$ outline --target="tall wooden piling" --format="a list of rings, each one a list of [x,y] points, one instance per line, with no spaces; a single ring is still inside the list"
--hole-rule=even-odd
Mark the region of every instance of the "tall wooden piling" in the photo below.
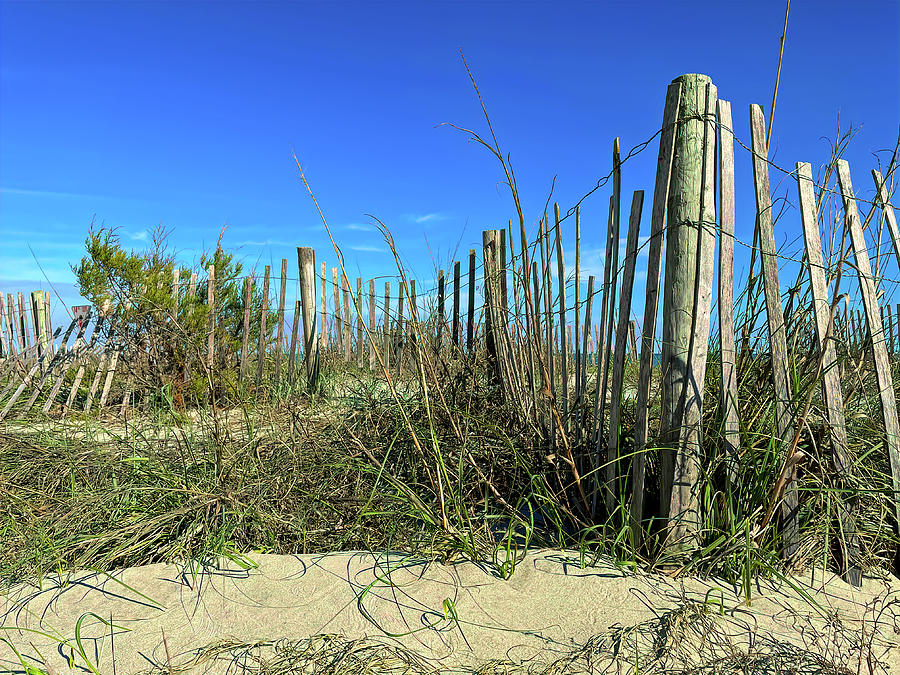
[[[694,548],[698,542],[700,526],[700,481],[702,456],[701,417],[710,321],[715,239],[715,122],[716,88],[707,75],[688,74],[675,79],[682,86],[675,139],[668,203],[663,318],[662,398],[661,438],[666,447],[661,453],[661,506],[670,523],[668,546],[674,550]]]

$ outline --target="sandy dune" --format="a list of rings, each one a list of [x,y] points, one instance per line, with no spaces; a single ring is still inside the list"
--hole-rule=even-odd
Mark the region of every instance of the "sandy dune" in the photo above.
[[[791,584],[759,584],[748,608],[733,588],[712,582],[627,572],[603,561],[583,568],[576,552],[529,551],[507,581],[472,562],[444,565],[401,554],[251,555],[244,564],[224,558],[213,565],[152,565],[122,570],[110,575],[89,573],[10,588],[2,596],[2,632],[8,643],[0,645],[0,670],[24,671],[10,644],[32,665],[59,672],[86,672],[85,656],[101,673],[125,674],[183,668],[195,672],[240,672],[241,664],[264,663],[286,646],[319,635],[337,635],[347,642],[367,638],[368,647],[402,650],[423,657],[421,668],[470,669],[492,661],[526,664],[537,673],[551,664],[568,664],[561,672],[633,672],[637,660],[643,673],[663,666],[685,668],[714,659],[750,659],[770,653],[785,659],[821,659],[823,674],[840,665],[850,672],[899,672],[900,581],[867,579],[862,589],[854,589],[832,575],[817,574],[794,578]],[[98,619],[113,620],[113,629]]]

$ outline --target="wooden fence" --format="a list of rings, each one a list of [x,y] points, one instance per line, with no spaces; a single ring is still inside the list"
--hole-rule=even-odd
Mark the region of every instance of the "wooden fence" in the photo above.
[[[671,546],[689,545],[698,536],[704,431],[701,423],[711,343],[721,372],[718,389],[728,480],[737,481],[741,452],[738,400],[740,361],[748,355],[747,319],[739,348],[735,333],[733,282],[735,227],[734,135],[731,107],[705,75],[684,75],[668,86],[660,131],[656,177],[646,221],[643,190],[633,193],[627,222],[621,223],[621,158],[617,138],[613,151],[604,279],[581,275],[581,210],[543,215],[536,240],[528,242],[524,220],[483,234],[482,248],[440,270],[426,288],[397,270],[376,279],[352,279],[310,248],[298,247],[297,276],[286,259],[273,283],[270,267],[238,281],[243,301],[239,333],[229,342],[221,335],[216,269],[185,279],[173,270],[171,302],[159,321],[178,326],[203,285],[209,309],[204,352],[185,355],[184,374],[235,372],[238,385],[265,392],[314,386],[324,362],[340,363],[395,379],[413,371],[423,359],[480,359],[513,413],[543,429],[549,449],[569,465],[581,492],[585,513],[611,512],[626,490],[630,491],[629,513],[637,541],[645,518],[644,487],[654,372],[659,379],[661,411],[658,434],[663,475],[660,514],[669,519]],[[782,489],[766,517],[781,519],[786,557],[793,556],[799,543],[797,476],[801,407],[791,386],[788,338],[804,325],[811,338],[830,429],[829,440],[838,472],[850,471],[837,353],[873,359],[895,494],[900,496],[900,430],[890,363],[900,350],[900,305],[886,305],[873,269],[847,161],[836,161],[837,185],[850,247],[837,264],[858,285],[859,303],[848,303],[835,282],[836,267],[824,257],[820,234],[822,199],[834,188],[814,183],[810,164],[798,163],[791,176],[796,185],[804,247],[801,273],[810,298],[806,313],[783,306],[781,254],[776,245],[763,110],[750,106],[750,146],[745,146],[752,163],[765,330],[763,338],[775,402],[775,433],[783,459]],[[49,295],[39,292],[0,297],[0,335],[4,373],[0,418],[23,417],[39,404],[43,413],[63,417],[77,411],[125,416],[157,394],[137,387],[140,365],[156,358],[147,345],[119,339],[115,327],[127,305],[125,298],[55,332],[50,324]],[[900,237],[884,178],[872,171],[876,194],[869,216],[878,212],[888,228],[895,258],[900,265]],[[648,230],[646,287],[635,288],[639,236]],[[574,218],[574,269],[565,267],[562,222]],[[640,333],[630,311],[636,292],[645,293]],[[627,394],[634,404],[633,428],[623,429],[623,402]],[[856,551],[848,551],[845,573],[858,583]],[[711,341],[713,291],[717,268],[718,312]],[[286,304],[288,283],[299,283],[295,305]],[[624,260],[617,260],[621,229],[627,229]],[[853,512],[842,513],[844,531],[853,534]],[[621,445],[624,434],[633,438],[626,463]],[[626,393],[625,372],[632,372],[634,387]]]

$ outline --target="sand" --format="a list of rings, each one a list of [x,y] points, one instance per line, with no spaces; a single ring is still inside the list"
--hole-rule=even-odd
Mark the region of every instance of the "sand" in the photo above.
[[[818,672],[900,672],[900,609],[900,580],[866,578],[862,589],[855,589],[830,573],[809,573],[786,582],[755,584],[749,608],[735,588],[723,583],[632,572],[603,561],[584,566],[577,553],[543,550],[522,556],[509,579],[502,579],[492,568],[467,562],[442,564],[398,553],[351,553],[289,556],[260,554],[188,565],[154,564],[103,574],[87,572],[9,588],[2,593],[2,636],[9,642],[0,644],[0,670],[24,671],[10,644],[28,664],[52,673],[87,672],[86,660],[100,673],[176,672],[231,673],[284,655],[288,645],[302,645],[307,656],[324,646],[340,644],[345,656],[321,672],[336,672],[374,654],[407,654],[406,671],[465,671],[491,663],[515,663],[539,673],[554,665],[558,672],[634,672],[637,661],[642,673],[667,668],[683,669],[718,660],[782,659],[804,672],[820,661]],[[365,649],[348,657],[347,645],[358,640]]]

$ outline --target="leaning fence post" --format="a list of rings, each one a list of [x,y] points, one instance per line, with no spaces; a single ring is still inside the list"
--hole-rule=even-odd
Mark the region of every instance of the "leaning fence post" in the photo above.
[[[760,257],[766,308],[769,343],[772,363],[772,375],[775,392],[776,428],[785,462],[794,429],[791,388],[788,367],[788,350],[778,275],[777,251],[774,234],[767,160],[768,151],[764,130],[765,120],[761,105],[751,105],[751,135],[754,154],[753,167],[757,213],[756,229],[759,237]],[[784,558],[791,559],[799,545],[799,497],[796,481],[796,465],[793,466],[786,477],[789,481],[785,490],[782,505],[782,518],[784,530]]]
[[[668,545],[675,550],[693,548],[698,542],[700,526],[700,485],[702,448],[701,427],[702,401],[710,324],[715,235],[715,122],[716,88],[707,75],[687,74],[675,79],[682,87],[675,139],[668,205],[663,317],[663,336],[661,441],[667,448],[661,454],[661,507],[670,520]]]
[[[829,426],[831,444],[839,472],[846,475],[851,470],[845,421],[845,414],[834,342],[834,321],[832,317],[819,230],[811,164],[798,162],[796,166],[801,217],[807,254],[814,319],[816,342],[821,362],[822,389]],[[843,570],[846,580],[854,586],[859,586],[861,581],[859,541],[852,511],[845,512],[842,507],[841,522],[850,549],[843,551]],[[840,292],[835,288],[835,295]]]
[[[634,192],[628,230],[621,291],[619,298],[618,322],[616,329],[610,407],[610,422],[608,440],[608,451],[605,474],[606,482],[606,510],[611,513],[614,508],[622,475],[619,470],[619,448],[622,392],[628,335],[631,331],[630,312],[637,254],[637,250],[644,196],[642,189]]]
[[[840,189],[842,195],[847,226],[851,240],[866,318],[872,343],[871,348],[874,359],[876,380],[879,390],[885,433],[885,443],[890,460],[897,526],[900,527],[900,465],[900,426],[887,351],[884,340],[884,334],[878,310],[877,295],[864,235],[860,221],[850,176],[849,165],[846,160],[840,159],[837,164]]]

